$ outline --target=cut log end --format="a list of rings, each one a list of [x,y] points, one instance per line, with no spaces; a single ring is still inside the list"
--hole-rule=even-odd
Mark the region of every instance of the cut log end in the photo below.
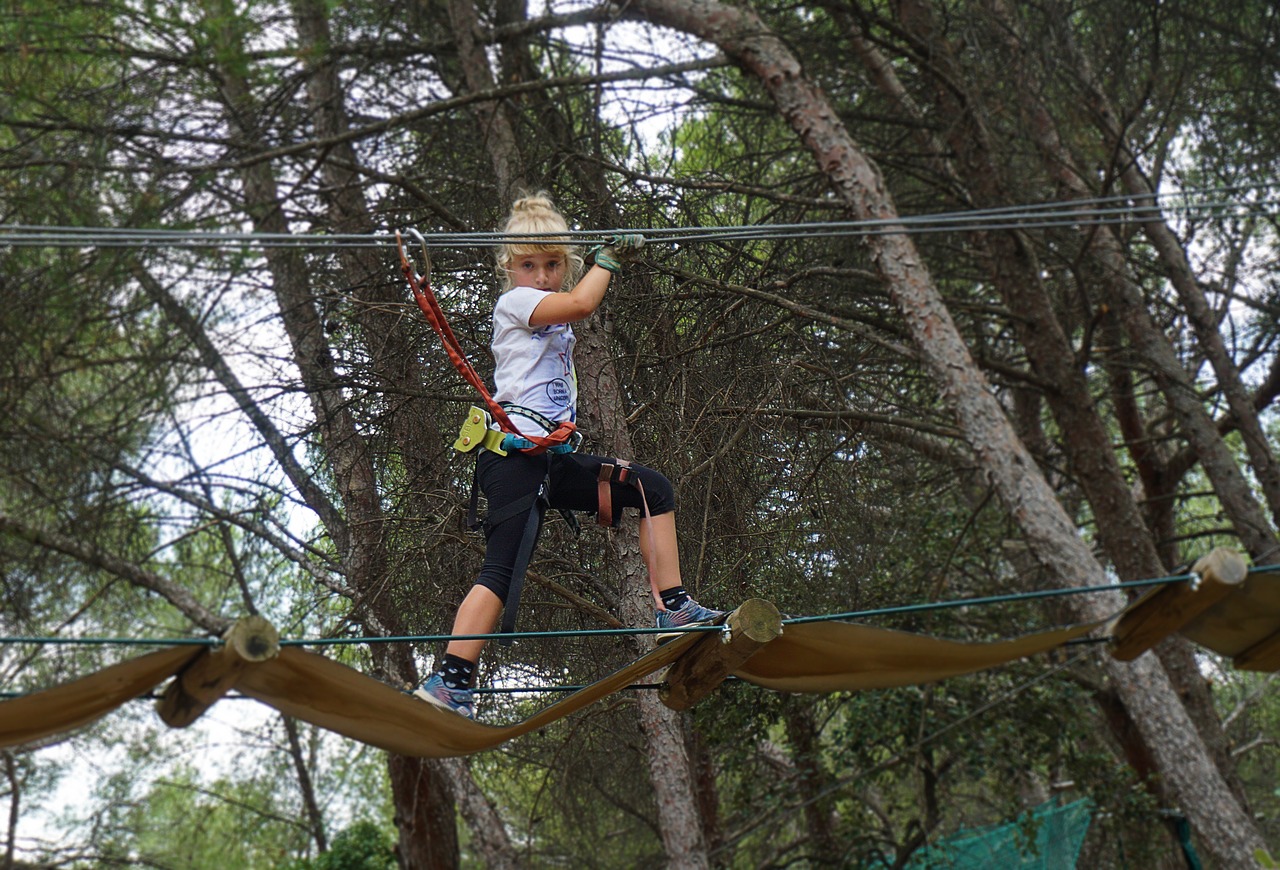
[[[1162,586],[1150,592],[1129,608],[1120,618],[1113,629],[1111,655],[1118,660],[1131,661],[1186,625],[1238,588],[1248,574],[1247,565],[1238,553],[1228,548],[1217,548],[1197,561],[1192,569],[1195,578],[1190,582]]]
[[[239,620],[223,635],[223,646],[202,653],[172,680],[157,703],[157,710],[162,720],[171,727],[186,727],[193,723],[211,706],[234,686],[244,669],[279,655],[279,639],[277,630],[264,617],[253,615]]]
[[[279,654],[279,638],[277,629],[264,618],[258,615],[252,615],[238,620],[224,635],[224,643],[232,649],[237,657],[249,662],[259,662],[269,660]]]
[[[750,599],[726,617],[727,634],[709,634],[690,647],[668,670],[660,695],[662,702],[671,709],[686,710],[705,697],[765,644],[777,638],[782,632],[780,613],[772,603],[761,599]]]

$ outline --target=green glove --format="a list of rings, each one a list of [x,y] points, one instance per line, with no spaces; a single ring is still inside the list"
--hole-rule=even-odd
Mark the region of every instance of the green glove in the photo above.
[[[614,274],[621,273],[624,263],[636,259],[644,244],[644,237],[639,234],[621,234],[610,237],[607,243],[596,246],[589,251],[587,259]]]

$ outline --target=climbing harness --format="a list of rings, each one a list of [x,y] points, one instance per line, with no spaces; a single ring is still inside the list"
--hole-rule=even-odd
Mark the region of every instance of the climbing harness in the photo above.
[[[561,426],[533,409],[504,401],[500,405],[509,417],[515,416],[525,418],[535,423],[545,431],[552,432]],[[504,451],[541,452],[533,441],[517,433],[506,432],[500,445]],[[546,453],[559,454],[575,452],[582,440],[581,432],[574,430],[566,442],[545,447]]]

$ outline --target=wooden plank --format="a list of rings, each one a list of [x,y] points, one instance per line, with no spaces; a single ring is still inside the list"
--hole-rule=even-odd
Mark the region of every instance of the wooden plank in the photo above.
[[[240,619],[225,633],[223,646],[206,651],[195,659],[171,681],[157,703],[157,710],[162,720],[171,727],[186,727],[193,723],[214,703],[233,687],[245,669],[254,663],[273,659],[279,653],[278,632],[264,617],[254,615]]]
[[[1238,670],[1255,671],[1270,673],[1280,671],[1280,632],[1276,632],[1233,658],[1233,664]]]
[[[663,704],[674,710],[688,710],[721,684],[730,674],[764,646],[782,633],[781,616],[773,603],[760,599],[750,599],[730,614],[725,621],[729,634],[709,633],[696,643],[669,668],[659,694]]]
[[[1199,577],[1198,584],[1190,582],[1162,586],[1149,592],[1125,610],[1113,629],[1111,655],[1122,662],[1132,660],[1184,626],[1240,587],[1247,574],[1247,567],[1239,554],[1228,548],[1217,548],[1196,562],[1192,569]]]
[[[94,721],[133,699],[145,694],[167,680],[201,652],[196,647],[184,646],[164,649],[115,664],[81,678],[23,696],[0,702],[0,748],[36,743],[44,738],[63,733]]]

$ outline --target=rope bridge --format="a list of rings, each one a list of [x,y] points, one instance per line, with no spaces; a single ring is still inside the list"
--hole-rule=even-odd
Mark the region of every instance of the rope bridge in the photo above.
[[[832,617],[783,619],[773,604],[756,598],[744,603],[720,625],[687,630],[623,668],[572,693],[516,724],[496,726],[473,721],[423,702],[351,668],[300,647],[319,643],[401,641],[406,638],[338,639],[281,642],[271,624],[257,615],[241,619],[219,640],[188,642],[151,641],[169,646],[64,684],[0,703],[0,747],[19,745],[85,725],[169,680],[156,706],[162,720],[172,727],[188,726],[233,688],[286,714],[387,751],[417,757],[452,757],[484,751],[549,724],[666,668],[659,695],[671,709],[689,709],[730,677],[784,693],[851,691],[921,684],[980,671],[1062,647],[1106,627],[1113,657],[1129,661],[1175,632],[1231,660],[1239,670],[1280,671],[1280,566],[1248,569],[1238,554],[1219,548],[1197,562],[1190,575],[1140,582],[1152,588],[1111,618],[992,642],[959,642],[865,625]],[[982,598],[914,608],[990,603]],[[525,632],[524,636],[563,636],[565,632]],[[642,634],[650,629],[608,630]]]

